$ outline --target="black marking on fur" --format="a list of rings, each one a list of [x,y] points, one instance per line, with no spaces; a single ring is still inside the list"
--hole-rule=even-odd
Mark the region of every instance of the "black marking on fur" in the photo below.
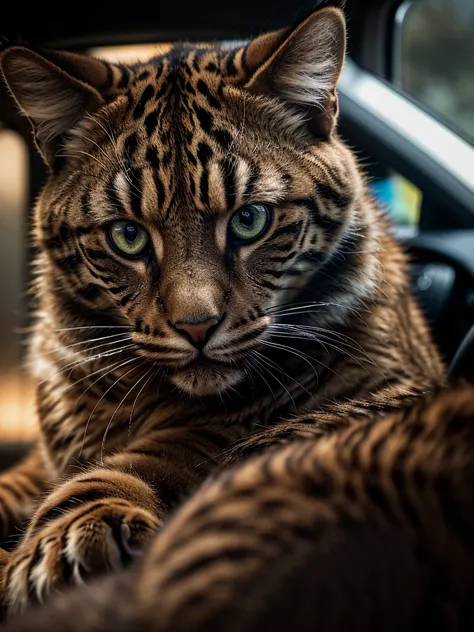
[[[198,164],[198,162],[195,157],[190,151],[186,149],[185,152],[188,160],[192,166],[196,167]]]
[[[211,147],[205,142],[200,142],[198,145],[197,155],[200,162],[205,167],[213,154]]]
[[[155,92],[154,88],[152,84],[148,84],[145,88],[139,101],[134,110],[133,114],[133,118],[136,120],[140,118],[143,114],[146,106],[149,101],[153,98]]]
[[[64,268],[69,271],[72,272],[77,269],[81,262],[79,258],[74,254],[68,256],[60,258],[57,262],[60,267]]]
[[[347,194],[340,193],[328,184],[318,183],[317,186],[317,193],[322,197],[330,200],[339,208],[343,208],[347,206],[350,202],[351,198]]]
[[[170,165],[172,158],[172,152],[173,151],[169,150],[163,155],[163,164],[166,168],[167,167]]]
[[[216,99],[212,93],[210,92],[209,88],[205,82],[201,78],[197,84],[197,88],[199,92],[205,96],[210,106],[219,111],[222,107],[220,101]]]
[[[62,516],[69,510],[78,506],[82,506],[102,499],[110,495],[110,491],[105,481],[103,484],[104,485],[103,489],[94,489],[86,491],[82,493],[76,492],[73,497],[65,499],[56,506],[47,511],[36,520],[35,525],[35,531],[44,524]],[[92,507],[88,508],[88,510],[96,509],[96,504]]]
[[[266,325],[262,326],[247,332],[232,340],[232,346],[240,343],[247,342],[257,337],[261,334],[266,330]]]
[[[341,228],[342,223],[339,221],[322,214],[315,200],[311,198],[303,199],[294,200],[290,203],[306,208],[309,212],[312,224],[319,227],[332,236]]]
[[[158,174],[155,170],[153,173],[153,179],[155,183],[156,189],[156,195],[158,203],[158,206],[161,210],[165,204],[166,197],[165,188],[161,180],[158,176]]]
[[[277,279],[281,278],[285,273],[285,271],[279,271],[267,269],[264,272],[264,273]]]
[[[233,139],[230,133],[226,130],[221,128],[213,129],[213,136],[224,152],[228,152],[230,149],[233,142]]]
[[[64,243],[68,241],[71,237],[71,232],[69,228],[65,225],[64,224],[60,226],[59,235],[60,240]]]
[[[124,149],[125,155],[128,159],[132,159],[133,156],[137,148],[138,144],[138,138],[136,132],[132,132],[125,140],[124,145]]]
[[[89,301],[93,301],[100,296],[102,292],[102,288],[96,284],[92,283],[86,286],[81,293],[82,297]]]
[[[233,77],[237,75],[238,73],[237,69],[234,62],[235,62],[235,58],[239,50],[240,49],[236,48],[230,53],[229,54],[226,63],[226,72],[228,76]]]
[[[203,171],[201,175],[200,184],[200,200],[203,205],[207,207],[209,206],[209,188],[208,175],[207,171]]]
[[[217,65],[213,62],[210,62],[206,65],[205,70],[214,74],[220,74],[220,70]]]
[[[122,89],[126,88],[129,82],[130,74],[130,70],[126,67],[120,67],[120,68],[122,75],[120,80],[117,85],[118,89]]]
[[[148,114],[145,118],[145,128],[149,139],[157,127],[159,113],[158,109],[155,109]]]
[[[291,259],[292,258],[297,254],[295,251],[291,251],[286,256],[272,257],[271,257],[267,260],[273,263],[284,263]]]
[[[257,283],[259,285],[273,291],[279,288],[279,286],[274,284],[267,280],[263,279]]]
[[[161,86],[156,95],[155,100],[157,101],[165,95],[168,87],[168,82],[165,80],[164,80]]]
[[[131,168],[128,173],[130,180],[130,199],[132,210],[135,216],[139,218],[142,216],[141,201],[142,203],[142,169],[138,168]]]
[[[82,195],[81,200],[81,207],[84,214],[88,215],[91,211],[90,206],[90,192],[88,191]]]
[[[109,255],[105,252],[101,250],[98,250],[90,248],[84,248],[84,250],[90,260],[94,261],[99,260],[107,260],[109,259]]]
[[[150,77],[150,71],[147,69],[145,69],[139,74],[137,78],[139,81],[144,80]]]
[[[244,197],[247,199],[251,198],[253,193],[255,184],[260,175],[260,168],[256,165],[252,165],[249,177],[245,187]]]
[[[130,302],[133,296],[133,293],[125,295],[121,298],[120,303],[121,306],[124,307]]]
[[[75,228],[75,232],[77,236],[81,236],[89,234],[92,232],[92,227],[90,226],[80,226]]]
[[[193,87],[189,81],[186,81],[185,85],[185,89],[187,93],[193,96],[197,95],[196,94],[196,92]]]
[[[157,147],[153,145],[147,146],[146,157],[147,161],[154,170],[159,170],[160,166],[160,161]]]
[[[222,173],[223,177],[223,181],[226,198],[226,204],[228,210],[234,208],[236,201],[236,194],[235,171],[235,163],[228,159],[224,159],[221,164]]]
[[[279,228],[271,235],[268,241],[279,238],[279,237],[289,235],[293,235],[299,233],[302,225],[302,221],[298,221],[286,225]]]
[[[115,295],[118,294],[122,293],[128,286],[126,285],[120,285],[122,286],[113,287],[109,287],[108,290],[111,293]]]
[[[196,114],[199,124],[203,131],[209,134],[211,133],[213,122],[213,118],[211,114],[206,110],[195,103],[194,102],[193,107]]]

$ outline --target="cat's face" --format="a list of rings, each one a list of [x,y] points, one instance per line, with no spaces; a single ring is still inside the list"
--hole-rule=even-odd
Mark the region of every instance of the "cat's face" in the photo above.
[[[112,318],[129,324],[136,352],[166,366],[171,382],[190,395],[217,394],[240,381],[246,362],[270,334],[278,311],[330,260],[343,240],[353,232],[354,206],[362,185],[352,157],[332,132],[338,109],[334,89],[343,59],[344,29],[342,14],[334,8],[316,12],[296,29],[262,37],[246,48],[230,52],[217,49],[176,48],[168,54],[132,68],[105,66],[108,86],[98,81],[99,61],[94,68],[94,88],[85,82],[84,68],[72,79],[71,58],[53,58],[55,66],[28,52],[11,52],[3,66],[12,90],[33,121],[38,109],[49,107],[52,120],[36,122],[38,142],[53,172],[38,205],[38,238],[64,291],[77,299],[78,310],[109,312]],[[348,275],[321,285],[321,301],[347,291]],[[31,86],[23,91],[18,78],[22,71]],[[75,106],[83,111],[64,122]],[[61,63],[68,75],[59,75],[55,63]],[[31,87],[37,81],[39,93],[33,97]]]

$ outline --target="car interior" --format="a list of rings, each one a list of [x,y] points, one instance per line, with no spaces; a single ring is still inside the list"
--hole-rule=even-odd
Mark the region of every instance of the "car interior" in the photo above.
[[[413,289],[430,322],[434,337],[454,378],[469,378],[474,371],[474,10],[470,0],[347,0],[348,32],[348,58],[339,86],[340,112],[339,133],[356,152],[379,199],[393,219],[394,229],[411,256]],[[261,2],[224,3],[213,0],[194,2],[149,2],[135,0],[131,9],[125,11],[122,5],[83,3],[78,6],[41,4],[14,7],[2,20],[1,48],[19,42],[36,47],[49,47],[114,55],[115,51],[140,51],[168,42],[185,39],[193,41],[242,41],[255,34],[287,25],[312,8],[315,3],[302,0],[275,3]],[[0,87],[0,136],[9,129],[20,135],[25,148],[25,207],[34,200],[45,178],[45,169],[33,145],[28,123],[19,115],[4,85]],[[21,219],[21,286],[26,291],[31,275],[28,240],[29,216],[26,208]],[[6,468],[28,448],[28,441],[9,438],[0,445],[0,468]],[[459,78],[452,84],[439,55],[447,49],[470,78],[470,83]],[[27,333],[34,295],[22,298],[15,328]],[[443,104],[432,85],[453,93],[462,84],[472,95],[459,94],[458,103]],[[433,80],[430,89],[422,86],[430,72]],[[9,161],[8,154],[0,154],[0,163]],[[21,408],[14,408],[21,426]],[[10,361],[7,354],[1,361],[7,365]],[[2,376],[10,366],[1,366]],[[18,337],[12,330],[4,335]],[[17,344],[22,356],[24,344]],[[437,29],[436,37],[427,37]]]

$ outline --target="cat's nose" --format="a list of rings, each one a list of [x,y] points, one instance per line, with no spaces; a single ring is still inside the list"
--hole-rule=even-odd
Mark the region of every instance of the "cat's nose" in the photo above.
[[[177,329],[186,333],[190,338],[193,343],[198,345],[203,343],[209,337],[210,329],[217,325],[220,321],[220,317],[214,316],[206,316],[202,318],[194,318],[184,319],[173,323],[173,326]]]

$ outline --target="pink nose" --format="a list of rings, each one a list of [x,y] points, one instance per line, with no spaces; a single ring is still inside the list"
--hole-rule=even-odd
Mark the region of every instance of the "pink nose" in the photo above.
[[[198,322],[183,322],[183,321],[174,323],[175,328],[185,331],[191,338],[195,342],[201,342],[205,340],[208,332],[210,328],[218,324],[219,320],[215,318],[211,318]]]

